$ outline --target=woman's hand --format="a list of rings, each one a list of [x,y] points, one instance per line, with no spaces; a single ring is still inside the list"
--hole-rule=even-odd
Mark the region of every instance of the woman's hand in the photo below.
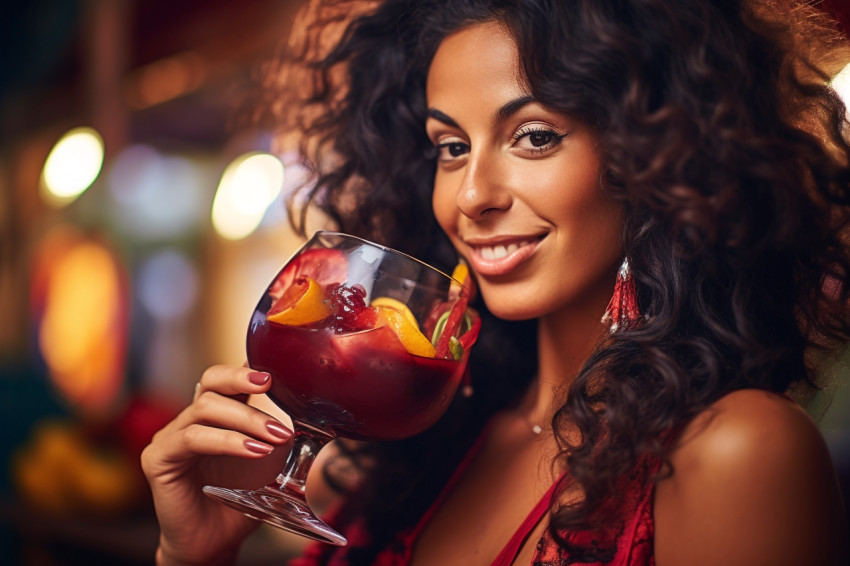
[[[292,432],[273,417],[246,403],[249,395],[266,393],[270,385],[270,375],[242,367],[214,366],[203,373],[192,403],[158,433],[142,453],[142,467],[150,485],[161,530],[157,564],[220,564],[233,562],[242,541],[259,523],[205,496],[200,489],[208,484],[226,487],[255,488],[266,484],[278,473],[288,452],[287,444]]]

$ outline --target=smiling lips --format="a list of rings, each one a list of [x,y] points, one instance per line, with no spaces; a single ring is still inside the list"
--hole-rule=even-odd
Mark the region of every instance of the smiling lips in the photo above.
[[[528,259],[536,250],[542,238],[541,237],[508,240],[503,240],[498,243],[489,244],[482,244],[467,242],[471,249],[469,260],[471,267],[481,276],[493,276],[506,275]]]

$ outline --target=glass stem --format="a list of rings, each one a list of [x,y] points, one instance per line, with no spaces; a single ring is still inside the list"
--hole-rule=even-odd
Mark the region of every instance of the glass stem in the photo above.
[[[293,427],[295,432],[292,449],[288,457],[283,470],[277,477],[274,484],[268,486],[276,488],[285,493],[298,499],[305,500],[306,484],[307,476],[316,456],[321,449],[332,437],[311,427],[305,427],[300,422]]]

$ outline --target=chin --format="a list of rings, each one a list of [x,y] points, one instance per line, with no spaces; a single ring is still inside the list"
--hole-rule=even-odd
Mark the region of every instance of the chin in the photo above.
[[[508,321],[522,321],[534,319],[539,317],[534,316],[530,316],[522,312],[512,311],[501,312],[497,311],[491,311],[491,313],[497,318]]]
[[[494,297],[492,293],[488,294],[487,292],[482,290],[482,297],[488,309],[492,315],[500,319],[511,321],[521,321],[535,319],[547,314],[544,309],[536,308],[536,305],[529,305],[527,301],[519,300],[515,297],[511,300],[507,300],[502,296]]]

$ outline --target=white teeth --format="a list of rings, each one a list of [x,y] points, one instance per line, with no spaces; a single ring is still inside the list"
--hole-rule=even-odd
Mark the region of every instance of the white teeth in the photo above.
[[[507,246],[501,245],[497,245],[493,247],[486,246],[480,248],[480,254],[483,259],[488,260],[492,260],[501,259],[517,251],[522,246],[527,244],[529,242],[521,242],[519,243],[512,243]]]

